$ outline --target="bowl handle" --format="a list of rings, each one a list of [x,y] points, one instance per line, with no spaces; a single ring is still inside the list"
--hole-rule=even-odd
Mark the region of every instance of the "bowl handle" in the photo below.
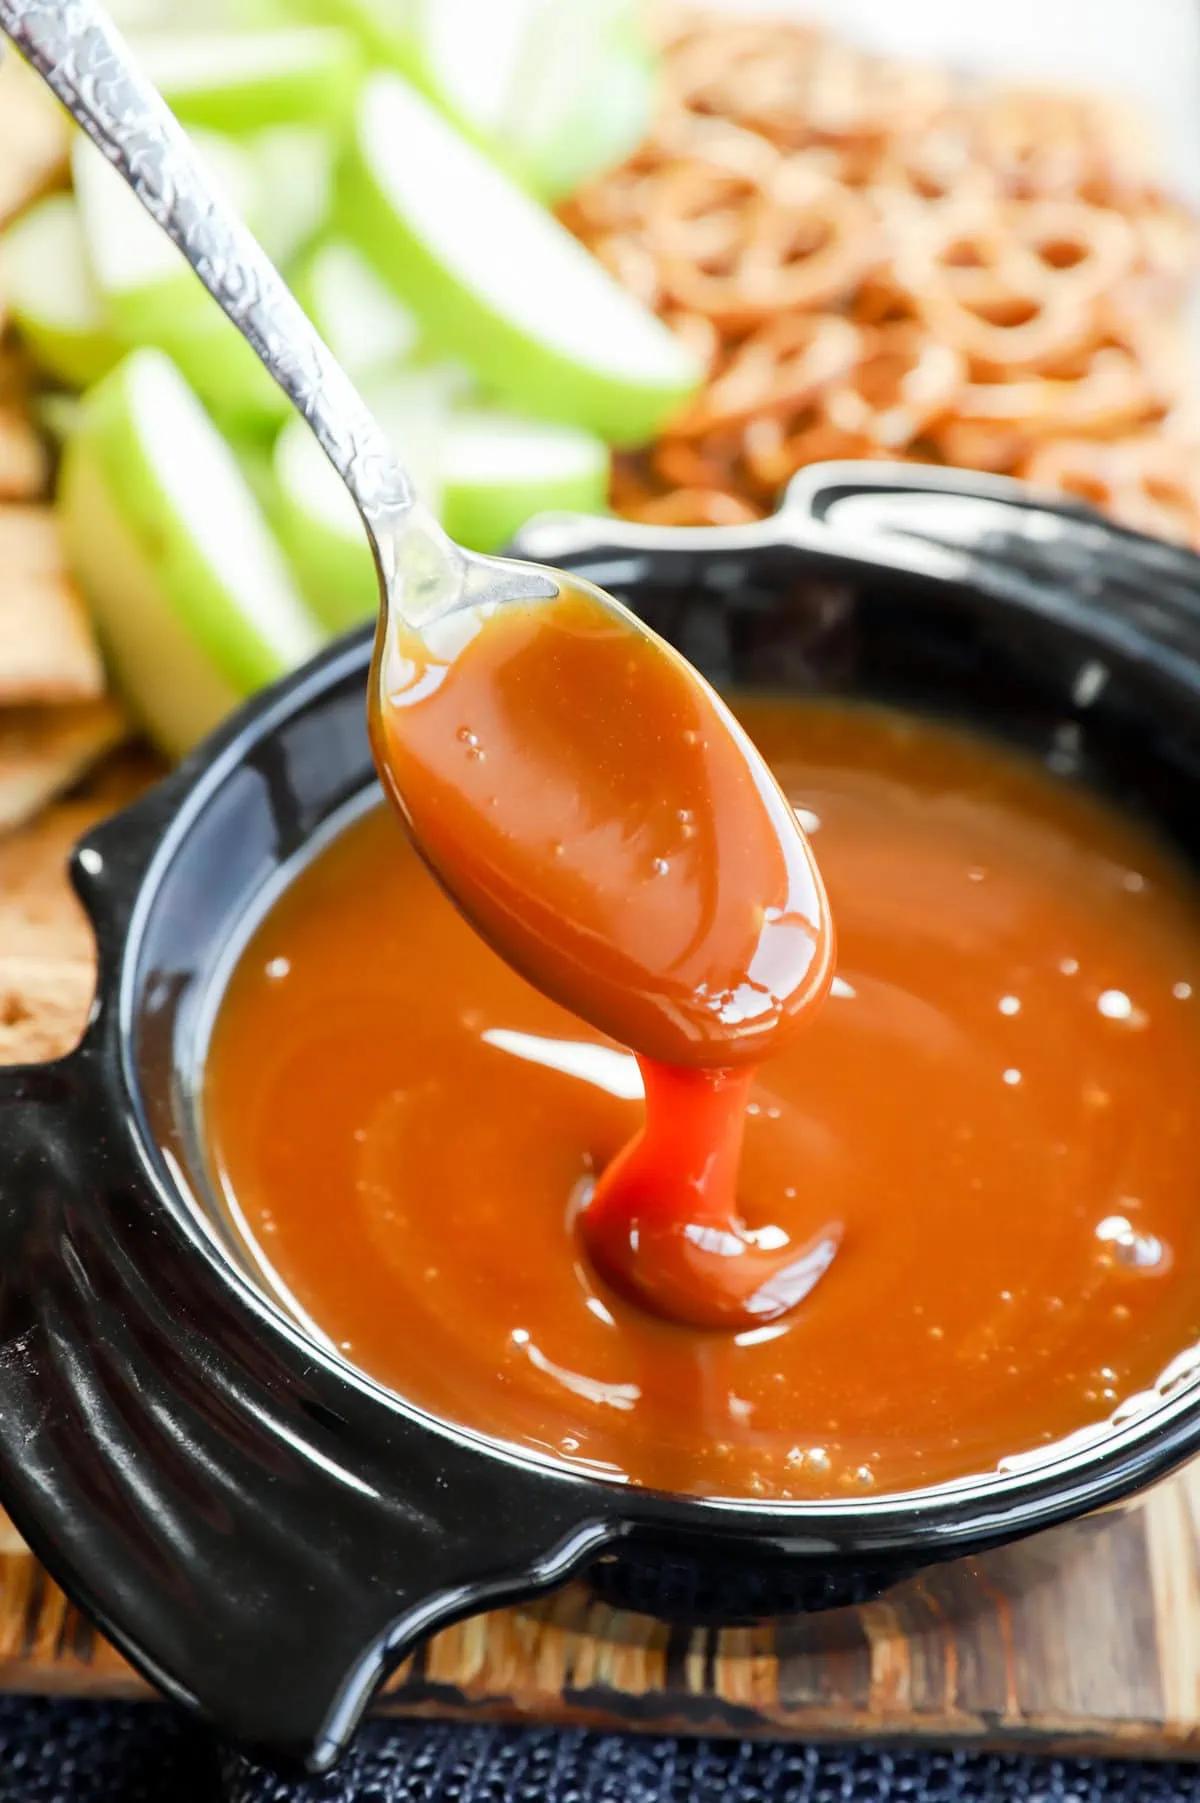
[[[859,580],[865,575],[965,588],[1103,643],[1152,670],[1157,663],[1173,680],[1200,682],[1200,559],[1192,551],[1118,527],[1087,505],[1004,478],[945,468],[872,462],[814,464],[794,476],[778,512],[764,520],[733,527],[673,528],[583,515],[547,514],[531,520],[515,541],[518,554],[549,563],[602,562],[597,580],[619,582],[640,573],[639,560],[673,553],[672,582],[686,586],[703,564],[755,550],[801,552],[810,566],[839,570]]]
[[[0,1501],[52,1577],[150,1682],[246,1747],[319,1771],[336,1759],[382,1680],[422,1635],[468,1612],[557,1584],[588,1560],[610,1531],[589,1519],[579,1486],[510,1462],[404,1411],[386,1408],[231,1275],[196,1223],[152,1193],[162,1186],[113,1103],[112,1048],[101,1016],[78,1052],[55,1064],[0,1071]]]
[[[789,541],[823,559],[884,575],[964,588],[1057,625],[1079,629],[1087,637],[1189,686],[1200,688],[1200,558],[1190,549],[1128,530],[1081,503],[1009,479],[956,470],[899,465],[848,463],[811,466],[793,478],[778,520]]]

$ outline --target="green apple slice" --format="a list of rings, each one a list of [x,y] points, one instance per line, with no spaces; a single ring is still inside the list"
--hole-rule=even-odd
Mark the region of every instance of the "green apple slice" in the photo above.
[[[338,361],[354,380],[365,380],[408,359],[416,348],[419,332],[413,316],[352,244],[335,238],[318,248],[297,278],[294,291]]]
[[[622,288],[556,220],[447,122],[417,90],[394,73],[372,75],[361,94],[340,195],[347,231],[416,315],[429,339],[468,363],[487,386],[521,412],[587,426],[613,443],[636,444],[648,440],[697,385],[701,372],[676,336]]]
[[[437,0],[411,0],[411,77],[466,133],[489,149],[494,159],[542,196],[563,195],[589,176],[621,159],[643,136],[652,104],[652,58],[638,28],[641,19],[633,0]]]
[[[91,264],[114,333],[125,347],[151,345],[166,351],[209,407],[224,423],[248,429],[275,426],[288,413],[288,402],[244,340],[202,286],[181,253],[158,227],[100,152],[80,134],[72,149],[72,170],[82,226]],[[253,219],[258,193],[253,163],[242,147],[223,139],[197,132],[194,142],[212,177],[246,217]]]
[[[59,498],[68,556],[91,607],[118,685],[157,742],[172,755],[184,752],[216,724],[235,702],[287,671],[317,649],[322,636],[292,582],[283,557],[229,448],[174,365],[159,351],[144,348],[131,354],[86,396],[81,420],[64,453]]]
[[[544,25],[545,0],[413,0],[412,21],[416,79],[464,129],[494,142],[503,155],[505,130],[510,120],[512,97],[532,35]],[[581,0],[569,0],[565,10],[571,10]]]
[[[104,303],[91,270],[76,204],[69,194],[52,194],[29,209],[0,237],[0,278],[13,320],[41,370],[68,386],[83,387],[102,376],[119,358],[122,351],[109,326]]]
[[[323,129],[300,125],[281,125],[267,128],[246,141],[258,178],[258,208],[252,225],[263,248],[278,267],[285,268],[312,244],[327,224],[332,203],[335,150],[332,134]]]
[[[472,549],[489,552],[501,549],[531,515],[542,510],[593,512],[605,511],[609,468],[608,448],[594,435],[580,429],[525,419],[482,409],[470,409],[452,418],[441,457],[442,521],[451,537]]]
[[[284,427],[276,442],[274,466],[277,494],[271,518],[313,611],[329,630],[339,632],[371,616],[378,605],[378,586],[374,566],[359,516],[344,486],[303,420],[297,416]],[[439,502],[438,466],[458,371],[447,365],[397,374],[386,384],[365,393],[372,413],[400,455],[422,497],[436,513]]]
[[[82,411],[82,400],[78,394],[49,390],[35,396],[32,403],[33,414],[42,431],[60,447],[78,427]]]
[[[514,171],[538,194],[553,201],[569,193],[589,179],[623,160],[644,137],[653,109],[655,67],[648,46],[638,38],[627,0],[574,0],[570,6],[550,5],[542,28],[532,40],[514,94],[505,139]]]
[[[344,122],[350,112],[361,69],[359,49],[349,35],[333,27],[297,26],[280,30],[163,32],[139,36],[134,47],[141,66],[183,121],[236,135],[283,123],[315,124]]]
[[[370,64],[396,68],[417,79],[409,0],[290,0],[294,15],[310,23],[343,29],[355,39]]]

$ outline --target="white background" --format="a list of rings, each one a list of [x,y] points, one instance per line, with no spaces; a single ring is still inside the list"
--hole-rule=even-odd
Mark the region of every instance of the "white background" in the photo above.
[[[751,14],[780,13],[822,19],[840,33],[884,50],[1000,76],[1032,77],[1059,85],[1104,89],[1140,104],[1154,123],[1173,186],[1200,205],[1200,5],[1197,0],[721,0],[725,8]]]

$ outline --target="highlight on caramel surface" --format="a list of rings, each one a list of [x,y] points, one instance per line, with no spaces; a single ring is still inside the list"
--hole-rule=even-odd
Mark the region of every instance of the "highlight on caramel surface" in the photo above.
[[[457,612],[418,636],[394,626],[372,677],[371,733],[380,775],[427,861],[471,921],[503,957],[539,987],[637,1051],[674,1064],[714,1066],[751,1063],[783,1043],[828,987],[834,947],[824,894],[804,833],[769,771],[723,703],[682,657],[599,591],[567,581],[552,600]]]
[[[1049,1451],[1060,1438],[1105,1419],[1200,1339],[1200,1114],[1193,1105],[1200,1047],[1200,934],[1193,881],[1130,821],[1038,767],[937,725],[845,704],[743,701],[737,709],[811,830],[839,926],[838,975],[819,1018],[763,1066],[749,1089],[739,1201],[750,1226],[773,1222],[799,1242],[837,1244],[822,1278],[788,1318],[737,1334],[682,1331],[623,1299],[596,1276],[575,1232],[581,1197],[640,1121],[637,1061],[518,978],[461,920],[380,808],[355,821],[300,874],[257,929],[232,979],[211,1041],[205,1109],[214,1180],[241,1217],[268,1286],[351,1363],[434,1415],[591,1472],[686,1493],[765,1498],[855,1497],[909,1489]]]

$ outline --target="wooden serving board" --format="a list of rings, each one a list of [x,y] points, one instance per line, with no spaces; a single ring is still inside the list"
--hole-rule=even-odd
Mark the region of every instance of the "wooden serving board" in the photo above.
[[[1137,1503],[980,1559],[943,1566],[865,1606],[751,1630],[685,1630],[612,1609],[579,1582],[538,1604],[481,1615],[434,1636],[396,1675],[383,1706],[399,1712],[734,1734],[959,1740],[1004,1747],[1173,1756],[1200,1755],[1200,1462]],[[90,1001],[92,953],[88,928],[64,878],[65,853],[93,819],[130,796],[147,778],[147,765],[126,757],[32,827],[0,841],[0,1063],[54,1056],[73,1044]],[[50,1581],[7,1521],[0,1515],[0,1688],[110,1696],[147,1696],[148,1688]]]

